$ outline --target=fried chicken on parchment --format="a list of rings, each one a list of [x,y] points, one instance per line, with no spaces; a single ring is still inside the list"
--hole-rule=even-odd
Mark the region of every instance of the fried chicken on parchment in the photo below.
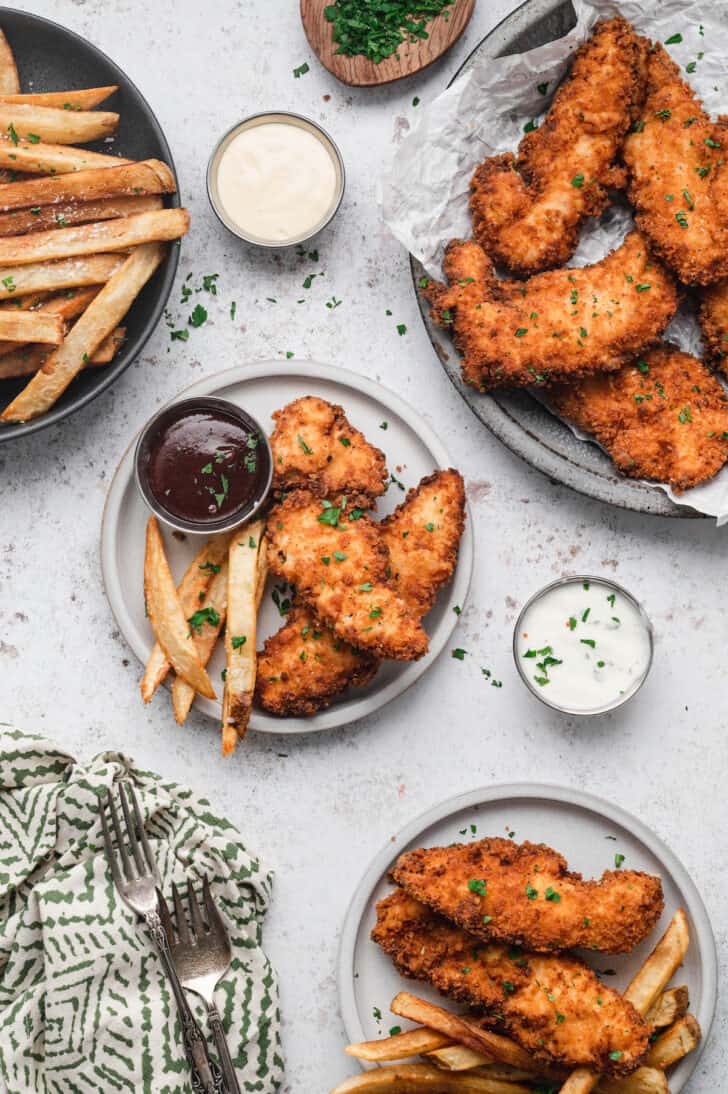
[[[635,207],[637,225],[649,239],[655,252],[675,271],[683,282],[708,284],[728,275],[728,175],[724,163],[728,139],[728,127],[725,119],[717,123],[712,121],[693,90],[682,78],[680,69],[661,44],[654,44],[646,57],[647,95],[642,115],[625,142],[623,156],[630,175],[628,197]]]
[[[480,939],[512,943],[539,952],[561,951],[581,947],[612,954],[630,952],[650,933],[660,918],[664,904],[660,878],[628,870],[606,871],[600,881],[584,881],[579,873],[570,873],[564,857],[543,844],[517,843],[505,838],[489,838],[467,844],[413,850],[400,856],[391,872],[391,879],[411,895]]]
[[[524,277],[567,263],[576,246],[580,227],[588,217],[598,215],[607,204],[609,188],[623,185],[623,172],[615,165],[624,135],[641,108],[644,92],[642,59],[646,46],[627,21],[619,17],[598,24],[591,38],[578,50],[569,77],[562,83],[541,126],[523,137],[516,157],[509,153],[492,157],[479,166],[472,180],[470,203],[475,237],[496,262],[513,274]]]
[[[674,279],[650,253],[643,235],[631,231],[620,247],[594,265],[545,272],[525,282],[497,281],[489,255],[475,242],[452,241],[447,248],[444,266],[449,288],[431,281],[423,291],[433,304],[432,315],[441,325],[451,330],[461,354],[465,380],[483,391],[496,387],[541,384],[619,368],[657,339],[677,311],[678,299]]]
[[[568,955],[539,955],[497,942],[485,943],[439,916],[399,889],[377,904],[377,920],[371,938],[390,956],[401,975],[428,982],[455,1000],[487,1009],[506,1033],[532,1053],[535,1062],[571,1068],[586,1067],[607,1074],[625,1074],[637,1068],[648,1050],[650,1029],[631,1004],[599,980],[595,972],[583,962]]]
[[[547,391],[548,402],[559,414],[593,435],[609,454],[620,471],[630,477],[668,483],[679,493],[713,477],[728,461],[728,395],[718,380],[700,360],[668,344],[646,353],[634,363],[616,372],[590,377],[573,383],[554,386]]]

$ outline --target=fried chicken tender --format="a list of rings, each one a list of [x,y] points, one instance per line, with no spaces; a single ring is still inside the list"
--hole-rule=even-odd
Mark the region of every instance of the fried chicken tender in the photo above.
[[[655,252],[675,271],[683,282],[708,284],[728,275],[728,176],[723,164],[728,137],[725,120],[716,124],[702,108],[702,104],[662,45],[656,43],[646,57],[647,95],[642,116],[624,143],[624,160],[630,174],[629,199],[635,207],[637,225],[649,239]]]
[[[352,505],[370,507],[375,498],[385,493],[388,477],[384,453],[367,441],[363,434],[349,423],[342,407],[313,396],[298,398],[273,414],[276,425],[270,439],[273,456],[273,487],[276,491],[304,488],[322,498],[346,492]]]
[[[642,61],[645,45],[625,19],[618,17],[598,24],[591,38],[577,52],[570,74],[557,92],[543,124],[523,137],[516,157],[509,153],[489,158],[477,168],[472,181],[470,203],[475,238],[495,260],[513,274],[526,277],[566,263],[574,251],[581,226],[588,217],[598,215],[608,202],[608,189],[623,186],[624,172],[615,164],[625,134],[641,108],[644,97]]]
[[[595,265],[541,273],[524,283],[496,280],[490,258],[476,242],[452,241],[446,250],[445,269],[450,288],[431,282],[424,290],[433,305],[432,315],[442,326],[449,327],[462,354],[462,367],[465,380],[482,391],[501,386],[527,386],[619,368],[657,338],[671,320],[679,304],[673,277],[650,255],[644,237],[632,231],[620,247]]]
[[[316,498],[308,491],[296,491],[271,510],[267,526],[269,566],[272,572],[295,585],[297,595],[323,623],[330,626],[338,637],[378,657],[399,660],[416,660],[427,651],[428,639],[416,616],[393,588],[387,577],[388,553],[375,522],[360,511],[345,507],[343,497],[334,503]]]
[[[699,314],[699,318],[706,354],[711,363],[722,370],[728,378],[728,281],[721,281],[702,289]]]
[[[532,1053],[535,1062],[572,1068],[582,1067],[613,1074],[626,1074],[637,1068],[647,1052],[650,1029],[634,1008],[615,991],[601,983],[594,971],[581,961],[568,955],[538,955],[494,942],[480,944],[476,938],[437,915],[399,889],[377,904],[377,922],[370,937],[390,956],[401,975],[425,981],[456,1000],[496,1011],[507,1034]]]
[[[700,360],[669,345],[648,352],[635,363],[614,373],[591,377],[570,385],[560,385],[548,390],[548,401],[558,413],[595,436],[614,461],[619,470],[627,476],[669,483],[678,493],[714,477],[728,459],[728,396],[719,381]]]
[[[419,619],[433,606],[439,588],[450,579],[457,563],[458,549],[464,526],[465,502],[464,484],[460,472],[451,469],[438,471],[422,480],[393,514],[376,525],[389,552],[390,582]],[[354,649],[317,621],[315,616],[303,608],[297,608],[283,628],[267,640],[258,660],[257,700],[264,709],[279,715],[309,715],[329,705],[334,698],[348,688],[367,685],[381,663],[369,653]]]
[[[583,881],[581,874],[569,872],[565,858],[549,847],[525,842],[520,845],[504,838],[489,838],[468,844],[419,849],[400,855],[390,877],[410,895],[481,939],[512,943],[539,952],[556,952],[581,947],[612,954],[630,952],[650,933],[660,918],[664,904],[660,878],[629,870],[606,871],[600,881]]]

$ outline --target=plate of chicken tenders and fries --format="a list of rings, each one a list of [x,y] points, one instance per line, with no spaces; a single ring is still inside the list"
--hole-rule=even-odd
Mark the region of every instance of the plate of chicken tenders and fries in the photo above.
[[[366,1070],[336,1086],[334,1094],[386,1094],[390,1091],[484,1094],[678,1094],[695,1069],[714,1016],[717,992],[717,957],[709,919],[696,889],[680,862],[640,821],[606,802],[580,791],[526,784],[477,790],[440,805],[402,830],[373,862],[352,900],[342,932],[338,974],[342,1016],[350,1043],[344,1050]]]
[[[105,55],[73,33],[37,16],[0,9],[0,356],[0,442],[56,422],[106,388],[136,356],[156,326],[171,288],[178,259],[177,241],[189,230],[189,214],[180,206],[169,147],[148,104],[127,77]]]
[[[728,166],[724,165],[725,125],[706,111],[694,86],[700,62],[680,63],[671,53],[694,36],[696,57],[706,48],[689,19],[666,43],[639,32],[625,19],[615,14],[599,21],[572,59],[562,82],[542,85],[543,116],[526,124],[518,147],[482,160],[471,177],[469,196],[471,238],[451,240],[445,250],[442,279],[433,278],[414,260],[413,271],[425,322],[447,372],[476,413],[510,447],[550,475],[596,497],[646,511],[685,516],[691,488],[712,482],[728,461],[727,341],[728,337]],[[531,25],[520,9],[476,49],[462,71],[493,51],[517,52],[545,43],[552,28],[538,12],[569,29],[570,6],[536,4]],[[625,238],[600,260],[584,266],[573,258],[581,239],[599,217],[629,220]],[[685,353],[668,328],[680,310],[682,329],[691,321],[702,337],[701,351]],[[657,482],[671,491],[670,498],[650,484]],[[518,40],[508,40],[509,22]]]
[[[109,492],[102,532],[102,569],[109,602],[124,636],[143,666],[140,702],[170,702],[177,723],[184,723],[193,704],[223,725],[223,752],[229,754],[248,728],[277,733],[307,732],[341,726],[374,711],[412,685],[445,648],[465,604],[472,567],[472,536],[462,476],[452,467],[441,443],[409,405],[379,385],[341,369],[309,362],[294,366],[264,362],[220,373],[189,388],[184,397],[214,395],[245,408],[268,431],[273,458],[272,501],[266,513],[232,532],[205,539],[166,529],[151,516],[135,484],[133,449],[123,457]],[[178,621],[180,647],[190,663],[171,664],[168,627],[173,615]],[[167,601],[158,608],[157,591],[167,589]]]

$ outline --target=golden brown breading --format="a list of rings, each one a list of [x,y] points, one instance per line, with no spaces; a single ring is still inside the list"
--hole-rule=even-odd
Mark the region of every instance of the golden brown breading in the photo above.
[[[699,319],[703,337],[706,357],[728,377],[728,279],[704,288],[701,293]]]
[[[315,498],[309,491],[296,491],[271,510],[267,525],[268,557],[271,571],[295,585],[297,595],[323,623],[329,624],[337,635],[352,644],[381,658],[416,660],[426,652],[429,640],[415,615],[393,588],[387,578],[388,553],[374,521],[359,510],[343,507],[343,498],[332,502]]]
[[[431,609],[441,586],[449,580],[454,572],[465,521],[465,491],[462,476],[455,469],[439,470],[423,479],[417,487],[410,490],[405,501],[380,523],[382,538],[389,551],[389,572],[394,587],[420,619]]]
[[[720,382],[700,360],[669,345],[646,353],[638,362],[615,372],[548,389],[548,399],[557,412],[581,428],[593,434],[625,475],[669,483],[676,492],[681,492],[714,476],[728,460],[728,398]]]
[[[598,24],[591,38],[578,50],[569,76],[559,88],[542,125],[522,138],[516,158],[511,153],[492,157],[479,166],[472,180],[470,204],[475,238],[494,259],[515,275],[526,276],[567,263],[575,248],[581,226],[588,217],[598,215],[608,202],[608,188],[623,185],[623,171],[614,165],[625,134],[641,108],[644,97],[641,62],[645,46],[625,20],[619,17]]]
[[[702,108],[702,104],[662,45],[656,43],[647,57],[647,96],[642,116],[624,144],[624,160],[630,174],[629,197],[636,210],[636,224],[649,238],[656,253],[686,282],[710,283],[728,274],[728,221],[726,203],[726,168],[717,166],[724,158],[728,135],[724,124],[714,123]]]
[[[265,710],[278,715],[310,715],[329,705],[332,699],[350,686],[363,686],[370,681],[381,663],[370,654],[359,651],[336,636],[330,628],[322,625],[303,607],[294,607],[285,625],[265,642],[263,651],[258,654],[258,667],[256,681],[256,699]]]
[[[444,266],[450,288],[433,283],[424,290],[433,304],[433,317],[442,325],[451,328],[460,352],[465,380],[482,390],[503,386],[526,386],[619,368],[657,338],[671,320],[678,306],[677,292],[671,275],[649,253],[643,236],[633,231],[618,249],[593,266],[544,272],[523,283],[496,280],[488,255],[474,242],[452,241],[448,247]]]
[[[533,1055],[535,1061],[570,1067],[587,1067],[600,1072],[623,1075],[637,1068],[647,1052],[650,1029],[635,1009],[615,991],[601,983],[591,967],[568,955],[537,955],[496,942],[481,944],[471,935],[443,919],[399,889],[377,905],[377,922],[371,937],[392,958],[400,974],[429,982],[453,999],[494,1010],[501,1017],[504,1030]]]
[[[579,873],[570,873],[565,858],[550,848],[525,842],[520,845],[504,838],[489,838],[467,844],[418,849],[401,855],[391,873],[392,880],[418,900],[481,939],[517,944],[538,952],[556,952],[581,947],[612,954],[630,952],[651,932],[661,915],[664,904],[660,878],[629,870],[606,871],[600,881],[584,881]]]

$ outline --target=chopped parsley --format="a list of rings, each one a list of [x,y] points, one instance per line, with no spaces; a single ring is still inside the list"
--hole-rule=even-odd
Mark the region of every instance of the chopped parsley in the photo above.
[[[483,879],[471,879],[468,883],[468,887],[469,891],[484,897],[486,894],[486,881]]]
[[[218,612],[212,607],[207,607],[198,610],[190,617],[187,620],[190,626],[190,635],[194,630],[198,635],[202,633],[202,626],[206,623],[214,627],[220,624],[220,617]]]
[[[310,67],[307,62],[305,62],[297,67],[293,69],[293,75],[295,78],[299,78],[304,75],[310,71]]]
[[[455,659],[462,661],[464,660],[467,651],[461,648],[456,648],[451,651],[451,656]]]
[[[336,0],[324,8],[324,16],[332,25],[332,37],[337,46],[336,53],[351,56],[363,55],[376,64],[395,53],[403,43],[429,39],[427,25],[430,20],[450,7],[454,0],[388,0],[384,4],[377,0]]]
[[[584,182],[584,174],[578,173],[573,177],[571,181],[571,185],[579,189],[583,188]]]
[[[231,637],[231,644],[233,650],[237,650],[241,648],[247,642],[247,637],[243,635],[237,635]]]

